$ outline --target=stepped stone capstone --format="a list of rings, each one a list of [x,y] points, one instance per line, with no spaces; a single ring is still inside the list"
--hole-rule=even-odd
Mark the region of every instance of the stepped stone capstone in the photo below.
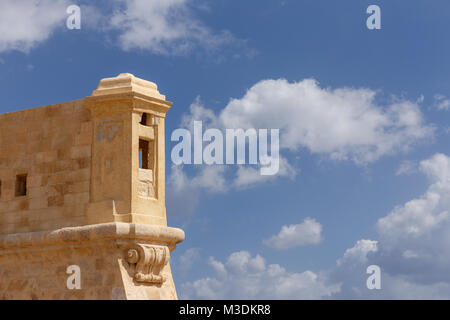
[[[131,74],[124,73],[114,78],[102,79],[92,95],[84,99],[0,115],[0,299],[178,299],[170,267],[170,254],[185,237],[181,229],[167,227],[165,200],[165,117],[172,104],[158,90],[155,83],[137,78]],[[69,284],[71,265],[79,269],[80,286],[73,289]]]

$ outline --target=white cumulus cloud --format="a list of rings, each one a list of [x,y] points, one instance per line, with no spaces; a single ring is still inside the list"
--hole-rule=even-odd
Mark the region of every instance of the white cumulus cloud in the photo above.
[[[202,7],[192,0],[115,0],[102,7],[94,1],[78,3],[81,9],[81,29],[89,28],[92,32],[96,32],[108,42],[112,40],[124,51],[141,50],[162,55],[181,55],[189,53],[194,49],[223,54],[224,48],[232,48],[243,52],[248,56],[255,55],[255,51],[248,48],[244,40],[236,39],[228,30],[213,31],[199,19],[195,17],[194,8]],[[65,20],[70,16],[66,11],[69,5],[78,4],[67,0],[1,0],[0,5],[0,53],[5,51],[16,50],[27,53],[38,45],[46,41],[58,30],[66,30]],[[218,62],[224,57],[217,55]]]
[[[259,255],[254,256],[248,251],[233,252],[224,263],[211,258],[209,260],[210,265],[217,274],[212,277],[207,277],[194,281],[185,283],[181,286],[180,295],[181,299],[317,299],[329,296],[339,290],[339,284],[329,285],[324,282],[324,277],[311,271],[305,271],[301,273],[289,272],[284,268],[278,264],[267,264],[264,258]]]
[[[58,28],[62,30],[66,27],[64,22],[67,17],[66,10],[70,3],[68,0],[41,0],[37,1],[29,0],[2,0],[0,3],[0,53],[3,52],[13,50],[21,51],[26,53],[49,38],[54,31]]]
[[[430,182],[424,194],[403,204],[396,207],[384,217],[379,219],[376,226],[379,236],[379,241],[361,240],[352,248],[347,250],[342,258],[338,262],[338,267],[333,271],[330,282],[341,280],[343,284],[338,296],[346,298],[364,298],[368,297],[390,299],[450,299],[450,276],[448,272],[450,265],[450,157],[443,154],[436,154],[421,162],[419,166],[420,171],[426,175]],[[382,273],[382,290],[378,292],[369,292],[365,287],[365,269],[372,264],[380,266]]]
[[[282,226],[281,230],[278,234],[273,236],[270,238],[263,241],[266,245],[277,250],[284,250],[298,246],[313,245],[319,244],[322,240],[322,225],[315,220],[316,219],[306,218],[302,223],[290,225]]]
[[[121,47],[125,50],[137,49],[148,50],[154,53],[161,54],[182,54],[190,51],[193,47],[198,46],[213,49],[218,47],[226,43],[231,43],[235,40],[229,32],[225,31],[217,34],[213,32],[199,20],[195,18],[191,9],[192,1],[188,0],[119,0],[121,6],[116,10],[111,18],[110,26],[120,32],[119,39]]]
[[[378,230],[383,237],[391,239],[395,239],[417,237],[430,232],[449,220],[450,200],[450,158],[442,154],[436,154],[432,158],[425,160],[420,163],[420,170],[426,174],[432,182],[426,193],[419,198],[409,201],[405,204],[396,208],[387,216],[379,220],[377,224]]]
[[[261,81],[252,86],[241,99],[232,99],[220,114],[220,119],[224,126],[230,128],[280,128],[280,147],[296,151],[303,147],[311,152],[328,156],[332,159],[351,160],[359,164],[372,162],[383,156],[407,150],[416,143],[433,136],[433,128],[425,124],[419,105],[415,102],[404,100],[393,101],[387,105],[379,105],[376,101],[376,92],[370,89],[339,88],[333,89],[320,87],[317,81],[309,79],[291,83],[283,79]]]
[[[347,249],[344,254],[342,258],[337,261],[337,265],[341,265],[351,263],[356,263],[358,264],[363,263],[367,263],[368,259],[367,258],[368,253],[372,252],[376,252],[378,250],[377,245],[377,241],[363,239],[357,241],[354,247]]]
[[[253,256],[247,251],[232,253],[225,263],[210,257],[209,264],[217,274],[212,277],[204,277],[197,280],[186,282],[182,287],[182,298],[221,299],[310,299],[333,298],[356,299],[450,299],[450,293],[450,216],[450,157],[443,154],[436,154],[420,162],[419,169],[429,178],[429,183],[423,195],[396,207],[376,223],[379,240],[360,239],[338,259],[335,267],[325,271],[308,270],[301,272],[289,272],[277,264],[268,265],[260,255]],[[304,235],[313,228],[306,228],[305,232],[298,232],[301,228],[296,225],[283,227],[279,234],[269,239],[281,248],[293,247],[295,243],[304,243],[295,236]],[[381,271],[381,290],[369,290],[366,286],[367,276],[367,267],[371,265],[378,265]],[[321,232],[315,232],[317,240]]]
[[[222,191],[233,188],[238,189],[253,187],[265,183],[272,182],[275,178],[284,177],[295,178],[299,170],[290,163],[285,155],[288,151],[295,155],[304,150],[321,155],[333,160],[349,160],[361,166],[376,161],[381,157],[407,151],[415,145],[434,137],[434,126],[427,125],[419,105],[420,101],[413,101],[394,99],[388,104],[381,105],[376,102],[376,91],[370,89],[344,88],[323,88],[313,79],[307,79],[297,82],[289,82],[284,79],[270,79],[257,82],[240,98],[233,99],[218,113],[204,106],[199,97],[191,104],[189,112],[182,116],[181,126],[192,130],[194,121],[202,121],[204,131],[208,128],[229,129],[280,129],[280,170],[275,176],[261,176],[257,167],[245,166],[236,166],[235,170],[229,168],[220,172],[214,169],[216,181],[207,189]],[[185,186],[207,186],[210,180],[205,179],[206,169],[202,169],[190,179],[185,174],[184,181],[193,181]],[[232,175],[234,171],[234,178],[220,177],[220,174]],[[407,168],[403,167],[398,173],[404,173]],[[179,172],[173,173],[179,176]]]

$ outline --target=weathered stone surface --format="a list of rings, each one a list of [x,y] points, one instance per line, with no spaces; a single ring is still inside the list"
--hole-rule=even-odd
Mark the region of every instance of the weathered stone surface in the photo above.
[[[130,74],[121,74],[117,77],[103,79],[90,97],[80,100],[0,115],[0,299],[177,299],[170,269],[170,252],[185,238],[182,230],[167,227],[165,200],[164,119],[171,105],[158,90],[156,84],[137,78]],[[68,289],[66,268],[73,265],[79,266],[81,274],[81,289]],[[140,167],[140,153],[143,160]]]
[[[176,299],[176,293],[172,278],[169,263],[170,252],[184,239],[184,232],[180,229],[158,226],[123,223],[109,223],[103,224],[65,228],[52,231],[12,234],[0,236],[0,299]],[[79,265],[81,272],[81,290],[68,290],[66,283],[68,275],[66,271],[69,265]],[[155,250],[156,259],[145,259],[146,250],[151,255]],[[130,258],[130,253],[140,247],[134,260]],[[163,253],[158,262],[159,251]]]

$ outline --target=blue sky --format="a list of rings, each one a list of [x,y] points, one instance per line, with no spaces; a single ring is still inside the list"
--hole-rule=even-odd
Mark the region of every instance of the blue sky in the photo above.
[[[3,1],[0,5],[0,113],[83,98],[91,94],[101,78],[110,77],[126,72],[157,83],[160,91],[175,103],[166,118],[167,209],[169,226],[183,227],[187,238],[172,254],[172,263],[178,294],[184,298],[450,298],[450,279],[445,271],[450,265],[450,242],[447,235],[450,228],[450,146],[448,142],[450,113],[450,18],[450,2],[442,0],[386,1],[265,0],[261,1],[141,0],[91,1]],[[239,166],[173,166],[169,155],[175,143],[170,141],[171,132],[190,120],[207,120],[224,128],[231,124],[249,124],[256,128],[271,127],[280,129],[281,155],[286,162],[278,176],[245,184],[239,183]],[[378,264],[382,271],[382,290],[366,289],[366,266]],[[68,30],[65,25],[68,15],[64,12],[71,3],[81,6],[81,30]],[[381,30],[367,30],[367,7],[373,3],[381,8]]]

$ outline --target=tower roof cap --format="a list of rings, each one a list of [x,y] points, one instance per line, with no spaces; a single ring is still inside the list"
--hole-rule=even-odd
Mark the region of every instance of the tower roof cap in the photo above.
[[[107,78],[102,79],[99,84],[96,90],[92,92],[92,97],[96,97],[120,94],[133,93],[137,93],[146,96],[162,100],[165,100],[165,95],[160,94],[156,84],[150,81],[144,80],[136,77],[132,74],[128,73],[120,73],[117,77]]]

